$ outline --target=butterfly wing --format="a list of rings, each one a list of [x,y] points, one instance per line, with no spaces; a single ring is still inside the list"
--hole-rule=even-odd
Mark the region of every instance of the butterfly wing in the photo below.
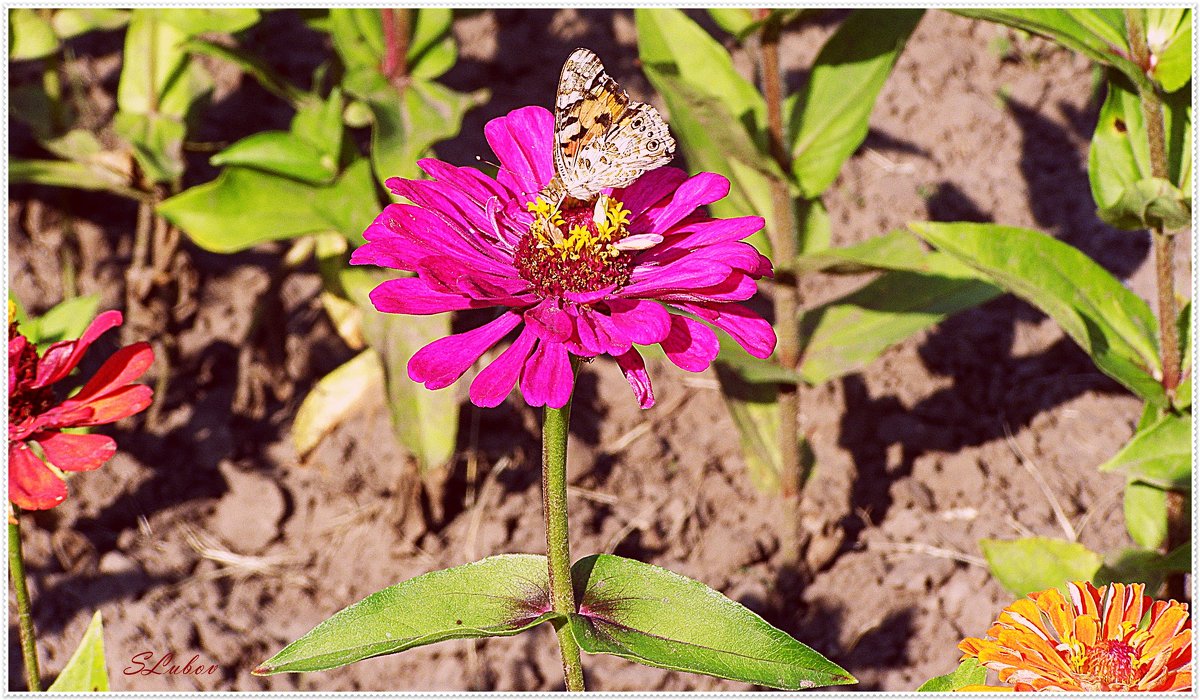
[[[583,48],[574,51],[563,65],[556,102],[556,140],[554,153],[557,175],[568,195],[586,201],[606,188],[627,186],[645,171],[669,163],[674,151],[674,142],[664,121],[651,105],[633,101],[607,73],[595,53]]]

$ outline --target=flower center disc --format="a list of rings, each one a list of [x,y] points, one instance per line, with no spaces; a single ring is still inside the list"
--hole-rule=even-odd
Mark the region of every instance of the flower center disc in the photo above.
[[[1088,652],[1083,665],[1083,673],[1096,684],[1097,689],[1105,691],[1122,689],[1129,686],[1134,681],[1134,670],[1133,663],[1134,649],[1127,643],[1116,640],[1106,640],[1097,643]]]
[[[535,218],[529,230],[517,246],[514,262],[519,273],[545,296],[558,296],[565,292],[588,292],[628,282],[633,264],[631,253],[620,250],[614,245],[628,234],[629,213],[618,200],[603,197],[597,204],[569,199],[557,209],[540,197],[527,206]]]
[[[46,410],[54,404],[55,398],[53,391],[49,386],[35,389],[29,387],[36,378],[38,355],[35,346],[27,343],[17,357],[10,356],[10,395],[9,399],[10,427],[18,425],[29,418]],[[16,322],[10,322],[10,342],[19,335]]]

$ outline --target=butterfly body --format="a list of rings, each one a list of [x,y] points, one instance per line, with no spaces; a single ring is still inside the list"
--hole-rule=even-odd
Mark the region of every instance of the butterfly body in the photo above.
[[[628,186],[643,173],[666,164],[673,158],[675,144],[663,119],[651,105],[634,101],[605,71],[598,57],[589,50],[580,48],[571,53],[562,69],[556,98],[554,159],[556,175],[543,192],[552,202],[561,203],[567,196],[585,202],[593,200],[606,189]]]

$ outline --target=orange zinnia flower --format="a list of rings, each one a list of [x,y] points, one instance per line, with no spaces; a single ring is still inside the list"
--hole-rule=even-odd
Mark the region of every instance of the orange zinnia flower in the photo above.
[[[1174,601],[1156,601],[1143,594],[1144,584],[1113,584],[1098,588],[1087,582],[1068,582],[1069,601],[1057,588],[1033,593],[1005,608],[988,632],[988,639],[968,638],[959,643],[965,659],[971,657],[998,673],[1001,682],[1012,684],[1016,691],[1191,691],[1191,627],[1187,605]]]

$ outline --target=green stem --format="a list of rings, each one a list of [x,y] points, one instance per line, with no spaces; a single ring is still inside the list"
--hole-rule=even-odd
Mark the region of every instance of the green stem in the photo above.
[[[798,315],[800,300],[798,281],[792,271],[797,252],[797,224],[787,183],[781,179],[771,179],[772,201],[771,241],[777,272],[774,298],[775,322],[778,340],[776,357],[781,366],[794,370],[799,362],[799,334]],[[799,387],[793,383],[779,384],[780,427],[777,440],[780,456],[780,483],[785,511],[785,522],[780,532],[780,562],[791,569],[802,579],[806,577],[802,564],[803,533],[799,522],[802,493],[802,474],[798,435],[800,416]],[[760,18],[766,19],[760,33],[760,64],[764,97],[767,108],[768,136],[771,155],[785,174],[791,171],[791,159],[784,141],[783,106],[783,87],[780,66],[780,23],[770,18],[770,10],[760,10]]]
[[[12,504],[8,535],[10,574],[15,588],[18,612],[19,634],[29,690],[36,692],[42,691],[36,648],[36,637],[32,619],[30,602],[27,586],[22,551],[19,521],[20,511]]]
[[[585,690],[579,647],[572,634],[568,617],[575,609],[571,572],[567,500],[566,459],[570,406],[570,401],[560,409],[546,407],[543,428],[543,502],[546,527],[550,593],[552,609],[563,616],[553,623],[560,646],[566,687],[567,691],[580,692]],[[578,371],[579,360],[572,357],[573,373]]]
[[[1173,234],[1159,225],[1151,229],[1154,250],[1160,344],[1163,365],[1161,383],[1172,404],[1181,378],[1181,358],[1177,325],[1178,311],[1174,280],[1175,247]],[[1138,91],[1148,139],[1151,173],[1154,178],[1169,179],[1166,149],[1165,124],[1162,102],[1153,81],[1147,80],[1148,86],[1138,84]],[[1168,492],[1167,536],[1163,551],[1169,552],[1191,540],[1191,529],[1184,496],[1177,492]],[[1145,35],[1145,9],[1126,9],[1125,14],[1130,50],[1134,61],[1148,72],[1151,58]],[[1184,574],[1175,572],[1166,578],[1167,597],[1182,601],[1186,594]]]

